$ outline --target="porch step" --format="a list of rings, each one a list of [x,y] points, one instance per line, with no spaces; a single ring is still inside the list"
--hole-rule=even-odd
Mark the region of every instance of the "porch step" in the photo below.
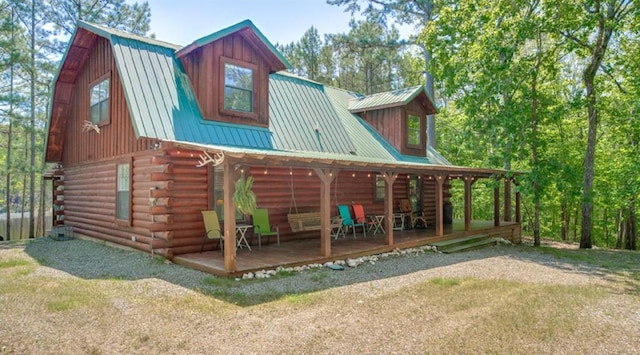
[[[451,253],[472,250],[495,245],[497,244],[497,239],[488,236],[483,234],[479,234],[440,242],[433,243],[432,246],[436,246],[438,250],[443,253]]]

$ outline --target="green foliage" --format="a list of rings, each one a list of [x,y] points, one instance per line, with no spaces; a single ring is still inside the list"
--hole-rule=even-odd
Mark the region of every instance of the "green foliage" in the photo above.
[[[253,178],[254,177],[250,176],[246,179],[244,173],[235,183],[235,190],[233,196],[233,200],[237,210],[245,215],[252,215],[256,207],[256,196],[252,190],[253,186]]]

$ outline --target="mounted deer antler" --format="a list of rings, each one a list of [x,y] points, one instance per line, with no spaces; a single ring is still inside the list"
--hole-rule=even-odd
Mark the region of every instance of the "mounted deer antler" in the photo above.
[[[201,167],[205,166],[210,163],[214,166],[217,166],[221,164],[224,160],[224,153],[222,152],[216,152],[212,158],[207,152],[203,152],[204,155],[200,154],[199,157],[200,157],[200,161],[197,167]]]
[[[100,131],[100,128],[95,124],[87,120],[86,119],[83,123],[82,131],[86,131],[93,130],[97,132],[99,135]]]

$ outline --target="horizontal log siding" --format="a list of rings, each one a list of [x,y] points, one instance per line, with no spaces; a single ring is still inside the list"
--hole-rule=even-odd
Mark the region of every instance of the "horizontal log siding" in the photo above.
[[[249,171],[254,178],[254,193],[256,194],[258,206],[269,209],[271,223],[279,225],[282,240],[310,238],[318,238],[319,231],[292,232],[287,219],[288,213],[318,212],[320,208],[320,181],[316,174],[309,169],[301,169],[252,167]],[[338,216],[337,205],[342,204],[350,205],[355,204],[362,204],[367,214],[384,214],[384,201],[374,201],[375,173],[341,171],[334,180],[331,186],[331,216]],[[394,186],[394,200],[407,197],[408,183],[406,178],[398,178]],[[294,189],[293,196],[291,189],[292,184]]]
[[[254,46],[241,35],[236,33],[197,49],[181,58],[183,64],[192,84],[200,109],[204,118],[212,120],[253,125],[268,126],[268,68],[267,64],[256,51]],[[257,103],[254,111],[258,117],[254,119],[224,115],[220,113],[220,100],[224,86],[221,76],[220,57],[222,56],[258,66],[254,77],[257,81],[256,94]]]
[[[164,233],[155,233],[152,237],[152,232],[145,226],[138,225],[136,216],[133,216],[133,222],[131,226],[123,226],[118,224],[115,217],[116,203],[116,161],[106,161],[101,163],[87,164],[65,169],[65,199],[64,212],[65,224],[73,227],[76,233],[146,251],[153,249],[162,253],[166,253],[166,240],[168,236]],[[134,159],[134,169],[138,161]],[[133,191],[137,188],[134,182]],[[137,207],[134,203],[133,207],[134,211]],[[145,202],[148,204],[148,197]]]
[[[63,167],[75,166],[87,162],[91,162],[149,149],[151,141],[147,139],[137,139],[134,132],[119,75],[116,68],[114,59],[109,41],[99,36],[73,88],[72,107],[66,127],[66,134],[63,153]],[[89,120],[90,86],[110,72],[110,85],[109,111],[110,119],[109,123],[100,126],[100,134],[92,130],[83,131],[83,124],[85,120]]]

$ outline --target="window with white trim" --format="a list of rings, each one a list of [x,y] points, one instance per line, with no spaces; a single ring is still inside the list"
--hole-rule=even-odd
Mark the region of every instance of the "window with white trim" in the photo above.
[[[254,71],[253,69],[230,63],[224,63],[224,109],[227,110],[239,111],[245,113],[253,113],[254,109],[253,105],[254,99]]]
[[[130,170],[130,163],[122,163],[117,165],[117,185],[116,208],[116,219],[121,220],[130,221],[130,212],[131,208],[130,203],[130,183],[131,179]]]
[[[108,77],[94,85],[90,89],[90,106],[89,119],[91,123],[96,124],[109,121],[109,112],[110,82]]]

